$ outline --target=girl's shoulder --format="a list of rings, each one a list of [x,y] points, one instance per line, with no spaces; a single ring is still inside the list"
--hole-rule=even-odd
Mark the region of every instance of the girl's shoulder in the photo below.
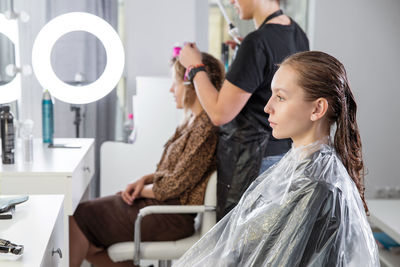
[[[204,111],[196,117],[192,123],[193,124],[188,125],[192,132],[204,132],[202,133],[211,132],[216,132],[218,129],[219,128],[212,124],[211,119],[210,119],[205,111]]]

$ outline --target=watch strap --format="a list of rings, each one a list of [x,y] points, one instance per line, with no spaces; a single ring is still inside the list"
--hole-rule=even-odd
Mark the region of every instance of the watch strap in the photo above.
[[[202,65],[191,68],[188,74],[188,77],[189,81],[193,83],[193,80],[196,74],[201,71],[206,71],[206,70],[204,65],[200,66]]]

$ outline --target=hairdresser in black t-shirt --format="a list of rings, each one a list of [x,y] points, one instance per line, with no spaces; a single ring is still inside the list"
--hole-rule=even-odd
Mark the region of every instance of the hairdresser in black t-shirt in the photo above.
[[[268,122],[268,115],[263,110],[271,95],[270,83],[279,63],[288,56],[297,52],[309,50],[308,39],[300,27],[290,18],[282,13],[279,6],[279,0],[230,0],[237,10],[241,19],[253,19],[256,29],[244,38],[239,48],[235,59],[230,67],[223,85],[219,92],[215,88],[210,81],[202,66],[201,54],[195,44],[188,44],[181,50],[179,61],[189,70],[188,76],[194,84],[198,98],[214,124],[220,126],[220,136],[217,151],[218,166],[217,205],[217,216],[219,220],[235,206],[244,192],[254,179],[272,163],[278,161],[291,146],[290,140],[278,140],[273,138],[271,134],[272,130]]]

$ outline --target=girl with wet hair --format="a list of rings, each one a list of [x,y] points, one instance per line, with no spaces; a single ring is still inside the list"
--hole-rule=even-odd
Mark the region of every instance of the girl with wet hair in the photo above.
[[[293,142],[292,148],[281,160],[257,178],[249,187],[235,208],[229,213],[177,262],[177,266],[379,266],[378,250],[366,217],[368,209],[364,198],[363,173],[364,167],[362,157],[360,136],[356,120],[357,105],[351,91],[344,66],[335,58],[323,52],[313,51],[295,54],[284,60],[275,74],[271,85],[272,95],[264,109],[268,114],[273,136],[278,139],[291,138]],[[329,134],[335,130],[333,139]]]
[[[357,105],[349,85],[345,68],[337,59],[323,52],[312,51],[308,53],[298,53],[287,59],[282,65],[290,66],[298,73],[298,83],[304,91],[306,101],[314,101],[320,98],[325,98],[328,103],[328,108],[326,116],[327,123],[337,127],[334,139],[334,147],[344,166],[357,187],[364,206],[367,213],[368,211],[364,195],[364,165],[362,155],[362,144],[356,119]]]

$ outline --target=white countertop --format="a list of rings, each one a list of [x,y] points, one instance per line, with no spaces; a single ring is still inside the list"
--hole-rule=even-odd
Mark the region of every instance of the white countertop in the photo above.
[[[369,208],[370,212],[370,221],[387,234],[397,242],[400,243],[400,199],[373,199],[367,200],[367,204]]]
[[[15,256],[8,254],[0,254],[0,266],[15,267],[25,267],[40,266],[55,224],[58,215],[63,203],[64,195],[31,195],[27,201],[16,206],[15,214],[11,220],[0,220],[0,238],[8,240],[13,243],[19,245],[24,245],[24,253],[20,256]]]
[[[34,139],[33,158],[34,164],[25,163],[23,162],[22,153],[21,142],[17,142],[15,157],[15,164],[2,164],[0,160],[0,176],[2,175],[11,176],[16,175],[20,176],[25,174],[29,174],[29,176],[45,176],[51,174],[58,173],[61,175],[65,175],[72,174],[79,162],[87,152],[94,140],[92,139],[78,138],[80,139],[55,139],[53,144],[70,144],[80,146],[82,148],[48,148],[48,144],[44,144],[41,139]]]

